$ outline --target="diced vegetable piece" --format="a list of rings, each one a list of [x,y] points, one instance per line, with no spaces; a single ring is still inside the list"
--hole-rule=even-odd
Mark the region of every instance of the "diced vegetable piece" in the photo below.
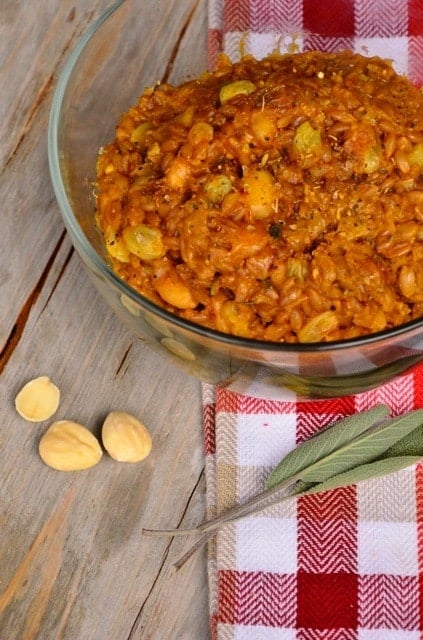
[[[418,167],[423,168],[423,143],[417,143],[411,152],[408,157],[410,164],[414,164],[420,166]]]
[[[214,134],[214,130],[212,126],[205,122],[198,122],[193,125],[188,133],[188,141],[195,145],[205,142],[212,142]]]
[[[105,237],[105,244],[108,252],[111,256],[119,261],[124,263],[129,261],[130,251],[125,243],[122,238],[118,237],[114,231],[110,231]]]
[[[232,187],[232,183],[230,179],[225,175],[218,175],[220,176],[215,176],[206,182],[204,189],[208,199],[212,204],[216,203],[221,202],[224,197],[231,191]]]
[[[253,133],[257,140],[263,144],[265,144],[274,138],[277,132],[276,126],[274,122],[265,112],[261,111],[254,111],[251,116],[251,125]]]
[[[160,156],[161,152],[160,146],[158,142],[156,140],[148,149],[147,153],[147,157],[149,161],[153,162]]]
[[[276,196],[274,179],[271,173],[264,169],[256,169],[252,171],[249,171],[242,181],[245,194],[245,200],[250,209],[252,217],[256,219],[262,219],[268,217],[272,212]]]
[[[292,258],[287,261],[286,272],[288,276],[294,278],[300,282],[304,282],[308,272],[307,264],[301,260],[294,258]]]
[[[180,309],[193,309],[197,306],[197,302],[195,301],[189,288],[187,287],[176,273],[171,272],[157,279],[154,284],[156,290],[164,301]]]
[[[366,149],[364,154],[363,161],[363,172],[368,174],[372,173],[378,169],[380,165],[381,158],[381,154],[379,150],[373,147]]]
[[[149,122],[144,122],[137,127],[137,128],[132,131],[131,136],[131,142],[136,143],[134,142],[139,143],[141,144],[145,139],[146,134],[149,129],[151,129],[151,123]]]
[[[252,318],[252,312],[250,308],[247,304],[242,304],[231,301],[226,301],[221,308],[221,316],[218,321],[218,328],[223,331],[232,333],[239,336],[248,336],[250,332],[250,322]]]
[[[323,341],[328,334],[338,328],[338,321],[336,313],[332,311],[325,311],[310,319],[298,333],[298,338],[301,343],[310,342],[316,342]]]
[[[128,227],[123,232],[123,239],[130,253],[134,254],[144,260],[153,260],[164,256],[166,251],[163,243],[161,230],[152,228],[144,224],[141,224],[135,227]]]
[[[248,80],[239,80],[230,83],[221,87],[219,94],[220,101],[222,105],[236,96],[241,95],[248,95],[252,93],[256,90],[256,86],[252,82]]]
[[[322,148],[321,136],[319,130],[312,127],[309,121],[305,121],[297,128],[293,143],[294,149],[297,154],[303,157],[309,155],[320,155]]]
[[[407,298],[416,302],[423,302],[423,291],[421,286],[421,282],[419,282],[419,275],[413,267],[407,265],[403,265],[400,270],[398,282],[401,293]],[[421,280],[423,280],[422,276]]]
[[[191,106],[181,113],[176,116],[175,118],[175,122],[177,122],[183,125],[184,126],[189,127],[192,125],[195,108]]]
[[[188,180],[191,174],[190,166],[188,162],[182,158],[176,157],[170,164],[168,169],[166,173],[166,178],[169,185],[172,189],[180,189],[184,187]]]

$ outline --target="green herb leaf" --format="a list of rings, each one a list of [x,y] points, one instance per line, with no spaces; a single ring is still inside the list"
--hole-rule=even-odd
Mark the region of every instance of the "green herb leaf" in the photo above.
[[[299,476],[302,471],[338,449],[367,430],[373,425],[379,422],[389,414],[389,408],[385,405],[378,405],[369,410],[340,420],[299,445],[292,451],[286,455],[269,476],[266,483],[267,489],[275,486],[286,479]]]
[[[418,410],[399,417],[388,420],[380,425],[369,429],[355,439],[341,447],[301,472],[300,479],[306,482],[322,482],[333,476],[358,466],[377,459],[391,446],[412,432],[423,423],[423,410]]]
[[[320,493],[338,488],[343,487],[389,474],[395,472],[422,461],[422,456],[398,456],[386,458],[366,464],[357,466],[343,473],[332,476],[325,481],[317,484],[310,488],[309,487],[294,495],[306,495]]]
[[[181,564],[220,527],[231,521],[259,512],[274,503],[304,495],[319,493],[389,474],[400,470],[423,460],[423,410],[417,410],[392,419],[385,419],[390,410],[384,405],[379,405],[370,410],[341,420],[300,445],[286,456],[271,473],[267,482],[267,489],[244,504],[238,505],[222,514],[191,529],[143,530],[144,535],[163,535],[167,536],[201,534],[200,540],[195,543],[182,559]]]
[[[406,436],[393,445],[384,453],[384,457],[405,456],[423,456],[423,423]]]

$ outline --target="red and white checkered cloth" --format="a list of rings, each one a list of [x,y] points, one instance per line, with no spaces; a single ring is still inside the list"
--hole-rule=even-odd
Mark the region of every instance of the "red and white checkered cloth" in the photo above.
[[[395,474],[322,494],[288,501],[222,528],[210,545],[209,570],[211,621],[213,640],[423,640],[423,463]],[[208,513],[212,516],[262,491],[269,472],[287,452],[327,424],[381,402],[390,405],[393,416],[423,406],[423,365],[410,373],[399,377],[376,390],[339,399],[303,401],[290,392],[278,393],[256,383],[241,392],[203,385]],[[395,68],[421,84],[423,80],[423,0],[209,0],[209,41],[211,62],[222,48],[235,60],[239,55],[240,40],[245,50],[261,58],[277,47],[283,51],[294,39],[301,49],[338,50],[348,48],[393,59]]]
[[[363,54],[377,55],[394,60],[394,66],[399,73],[405,73],[413,81],[421,82],[423,78],[423,0],[209,0],[209,52],[212,65],[222,48],[234,61],[240,57],[240,40],[245,51],[260,58],[276,49],[284,52],[294,40],[301,50],[316,50],[337,51],[349,48]]]
[[[303,497],[273,506],[258,514],[226,526],[218,534],[209,554],[210,603],[213,637],[219,640],[354,640],[421,640],[423,636],[423,464],[391,475],[319,495]],[[208,511],[212,516],[263,491],[266,477],[284,455],[318,430],[343,416],[367,409],[381,402],[390,405],[393,415],[423,407],[423,365],[416,370],[372,391],[339,399],[316,401],[302,401],[287,393],[283,399],[266,398],[262,389],[259,396],[245,395],[207,385],[203,386]]]

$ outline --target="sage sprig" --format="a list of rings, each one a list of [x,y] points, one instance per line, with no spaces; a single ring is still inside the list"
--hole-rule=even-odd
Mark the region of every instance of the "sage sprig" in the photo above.
[[[395,418],[387,419],[380,423],[376,422],[366,426],[359,434],[347,441],[341,447],[335,444],[333,448],[328,447],[328,438],[323,440],[324,450],[319,436],[306,442],[308,446],[308,466],[303,466],[301,462],[301,445],[294,450],[296,456],[288,454],[269,477],[266,483],[269,488],[278,484],[287,474],[305,482],[320,483],[331,477],[377,459],[386,451],[400,440],[408,435],[423,423],[423,410],[418,410]],[[358,422],[353,424],[352,433],[357,431]],[[296,459],[296,466],[292,464],[292,456]],[[323,432],[321,437],[328,435]],[[332,428],[337,429],[338,424]]]
[[[266,483],[268,488],[276,485],[287,478],[295,476],[317,463],[358,438],[371,427],[378,424],[389,415],[389,408],[385,405],[376,405],[374,408],[342,419],[318,433],[299,445],[284,457],[271,473]]]
[[[381,459],[368,464],[360,465],[343,473],[333,476],[324,481],[303,489],[294,495],[306,495],[316,493],[320,493],[338,488],[343,487],[363,481],[387,475],[405,468],[414,464],[422,460],[422,456],[401,456],[397,457]]]
[[[326,428],[298,446],[284,457],[268,477],[265,490],[244,504],[238,505],[218,516],[189,529],[170,529],[160,530],[142,529],[145,535],[174,536],[196,534],[201,534],[200,538],[176,565],[178,568],[219,528],[229,522],[258,512],[277,502],[303,495],[327,491],[392,473],[421,461],[423,457],[423,410],[418,410],[390,419],[387,405],[378,405],[369,410],[347,417]]]

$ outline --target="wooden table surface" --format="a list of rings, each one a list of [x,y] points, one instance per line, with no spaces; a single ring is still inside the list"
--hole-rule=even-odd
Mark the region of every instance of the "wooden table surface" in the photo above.
[[[178,371],[138,341],[123,327],[92,287],[64,229],[50,180],[47,156],[47,125],[53,91],[66,58],[89,24],[110,4],[109,0],[40,0],[36,3],[0,0],[0,192],[1,214],[0,247],[0,373],[1,424],[0,430],[0,640],[201,640],[209,638],[206,550],[200,552],[177,573],[172,565],[190,545],[188,539],[143,538],[141,528],[189,525],[203,519],[205,508],[204,463],[199,382]],[[51,421],[30,424],[15,412],[14,397],[25,382],[40,375],[48,375],[61,389],[61,403],[55,419],[69,418],[86,425],[98,436],[104,416],[114,408],[129,411],[142,419],[151,430],[154,450],[147,460],[138,464],[120,464],[105,455],[97,467],[81,472],[57,472],[44,465],[38,454],[38,441]],[[190,20],[205,27],[205,1],[188,1]]]

